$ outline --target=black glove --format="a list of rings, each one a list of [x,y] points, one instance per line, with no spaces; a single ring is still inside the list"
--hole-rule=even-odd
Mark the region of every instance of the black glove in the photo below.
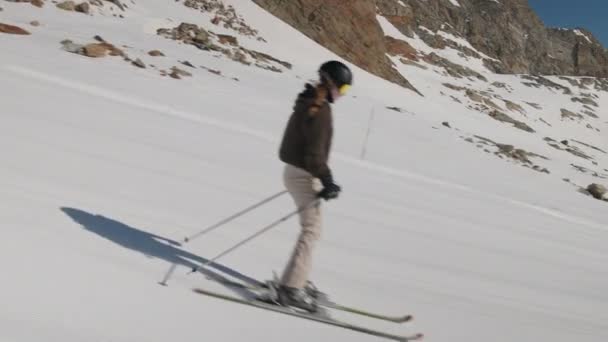
[[[336,199],[341,191],[341,187],[335,183],[334,183],[333,179],[331,175],[327,176],[325,176],[320,178],[321,182],[323,185],[323,189],[318,194],[319,197],[325,199],[325,200]]]

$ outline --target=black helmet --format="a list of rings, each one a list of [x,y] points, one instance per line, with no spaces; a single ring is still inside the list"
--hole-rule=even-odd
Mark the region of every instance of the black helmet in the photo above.
[[[328,61],[321,65],[319,72],[322,77],[326,76],[327,77],[336,84],[337,87],[340,87],[344,85],[352,85],[353,79],[351,70],[344,64],[338,61]]]

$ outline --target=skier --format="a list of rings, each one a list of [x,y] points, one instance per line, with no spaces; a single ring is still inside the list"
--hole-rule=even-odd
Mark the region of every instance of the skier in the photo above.
[[[328,200],[337,198],[342,188],[335,183],[328,163],[333,131],[331,104],[344,95],[352,84],[352,74],[349,68],[339,61],[328,61],[321,65],[319,72],[320,79],[316,85],[306,84],[304,91],[300,93],[286,127],[280,149],[280,158],[285,164],[283,177],[284,183],[300,212],[299,217],[301,232],[277,288],[279,303],[313,312],[317,310],[314,296],[307,288],[312,265],[312,253],[315,242],[319,239],[321,231],[321,212],[319,198]]]

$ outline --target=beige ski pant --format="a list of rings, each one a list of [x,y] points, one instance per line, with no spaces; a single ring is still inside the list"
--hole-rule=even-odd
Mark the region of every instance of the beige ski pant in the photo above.
[[[301,227],[301,231],[289,261],[282,276],[281,283],[282,285],[295,288],[302,288],[307,284],[312,267],[312,255],[315,243],[320,238],[321,230],[321,211],[320,200],[317,204],[310,206],[299,213],[299,219]],[[286,164],[284,171],[284,183],[288,191],[292,196],[297,208],[302,208],[308,205],[317,199],[317,193],[321,190],[322,186],[319,179],[312,176],[309,172],[291,165]]]

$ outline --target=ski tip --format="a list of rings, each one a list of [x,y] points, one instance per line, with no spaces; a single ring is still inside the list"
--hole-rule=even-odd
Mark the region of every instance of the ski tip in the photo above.
[[[403,316],[393,320],[394,322],[399,323],[404,323],[412,321],[414,317],[411,315],[406,315],[404,316]]]
[[[425,336],[421,333],[416,334],[411,336],[405,337],[399,341],[402,341],[400,342],[418,341],[422,340],[424,337]]]

